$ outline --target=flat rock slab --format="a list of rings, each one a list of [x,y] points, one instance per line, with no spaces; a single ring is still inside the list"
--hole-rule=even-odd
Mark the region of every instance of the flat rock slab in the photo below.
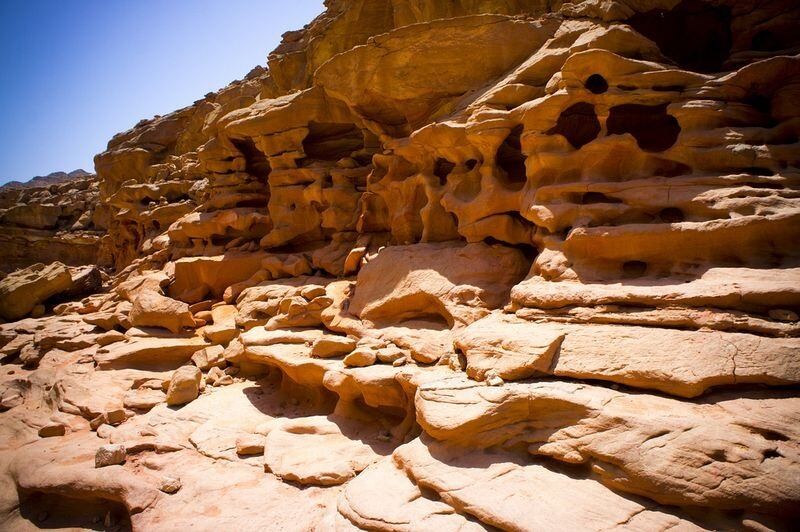
[[[183,338],[142,338],[136,337],[124,342],[117,342],[99,350],[95,357],[98,366],[102,368],[135,367],[135,368],[166,367],[176,368],[186,363],[190,360],[193,353],[209,345],[201,336],[190,336]]]
[[[335,485],[344,483],[391,451],[391,446],[376,439],[378,427],[364,426],[348,420],[322,416],[312,417],[285,421],[269,432],[266,439],[264,456],[265,466],[273,473],[284,479],[315,485]]]

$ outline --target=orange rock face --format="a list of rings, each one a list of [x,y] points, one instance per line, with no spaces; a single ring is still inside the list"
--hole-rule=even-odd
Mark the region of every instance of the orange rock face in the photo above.
[[[323,13],[302,30],[287,33],[264,67],[177,112],[140,123],[113,138],[95,160],[99,190],[80,213],[64,208],[74,186],[2,195],[0,223],[31,235],[45,231],[97,235],[90,261],[43,255],[33,240],[18,241],[9,270],[45,261],[0,279],[0,284],[0,460],[0,528],[322,530],[643,530],[790,529],[800,516],[800,87],[800,8],[795,2],[718,0],[484,1],[331,0]],[[54,261],[108,265],[110,276],[66,266]]]

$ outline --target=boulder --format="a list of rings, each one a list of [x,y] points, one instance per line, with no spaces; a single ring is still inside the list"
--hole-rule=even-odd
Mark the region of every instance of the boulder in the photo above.
[[[202,375],[201,370],[194,366],[182,366],[173,373],[170,382],[166,395],[166,403],[171,406],[182,405],[190,402],[198,397]]]
[[[347,337],[330,335],[325,335],[315,340],[312,346],[311,355],[320,358],[331,358],[346,355],[355,349],[357,344],[356,340]]]
[[[137,295],[133,302],[128,318],[132,326],[142,326],[161,327],[178,334],[184,327],[195,327],[195,322],[193,316],[189,309],[187,304],[164,296],[153,290],[142,290]]]
[[[126,460],[126,449],[124,445],[120,444],[105,444],[98,448],[95,455],[95,467],[98,468],[123,464]]]
[[[53,296],[66,292],[74,285],[68,268],[58,261],[48,265],[36,264],[8,275],[0,281],[0,317],[6,320],[18,320],[30,314],[36,306]]]

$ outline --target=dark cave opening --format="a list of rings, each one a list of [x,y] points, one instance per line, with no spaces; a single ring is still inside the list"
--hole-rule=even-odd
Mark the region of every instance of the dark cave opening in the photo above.
[[[521,136],[523,132],[523,125],[516,125],[510,132],[499,147],[497,152],[496,159],[497,165],[505,172],[505,183],[511,190],[520,190],[527,181],[527,174],[525,162],[526,158],[521,150]]]
[[[439,179],[440,186],[444,186],[446,183],[446,178],[452,171],[455,167],[455,164],[451,162],[446,159],[440,157],[435,160],[433,172],[435,176]]]
[[[333,123],[320,123],[311,121],[308,125],[309,132],[302,143],[307,159],[331,161],[336,161],[364,148],[364,138],[361,130],[353,124]]]
[[[717,6],[698,0],[683,0],[670,10],[656,9],[637,14],[627,20],[628,24],[641,34],[655,42],[663,53],[682,68],[700,72],[718,72],[729,56],[733,40],[731,25],[732,16],[730,6]]]
[[[599,74],[593,74],[588,77],[585,83],[585,88],[594,94],[600,94],[605,93],[608,89],[608,84],[604,77]]]
[[[585,102],[579,102],[562,111],[557,121],[556,126],[545,132],[550,135],[557,134],[564,136],[574,148],[579,149],[586,144],[597,138],[601,128],[600,124],[592,104]]]
[[[607,130],[609,135],[630,133],[636,140],[639,147],[644,151],[657,152],[663,151],[674,145],[681,130],[677,120],[666,112],[666,104],[652,106],[636,104],[623,104],[611,108],[607,122]]]
[[[242,154],[245,159],[245,172],[257,178],[262,182],[266,182],[271,169],[268,159],[256,146],[252,138],[246,138],[244,139],[232,139],[232,143]]]

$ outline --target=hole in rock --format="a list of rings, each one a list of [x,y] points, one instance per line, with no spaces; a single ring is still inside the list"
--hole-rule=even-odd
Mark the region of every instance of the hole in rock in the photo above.
[[[440,501],[441,497],[438,492],[429,487],[421,485],[418,485],[418,488],[422,497],[429,500],[434,501]]]
[[[725,451],[721,449],[717,449],[717,450],[712,451],[709,457],[717,461],[727,461],[727,459]]]
[[[630,278],[637,278],[643,276],[646,272],[648,266],[646,262],[633,260],[631,261],[626,261],[622,266],[622,270],[625,277]]]
[[[362,132],[353,124],[331,123],[320,123],[312,121],[308,125],[309,132],[302,143],[306,158],[317,160],[336,161],[344,157],[349,157],[352,152],[364,149],[364,141]]]
[[[680,127],[677,120],[666,112],[666,104],[652,106],[636,104],[623,104],[611,108],[607,123],[607,128],[609,135],[630,133],[636,140],[638,145],[642,150],[656,152],[664,151],[669,148],[675,143],[680,132]]]
[[[245,172],[265,182],[271,170],[267,157],[255,146],[253,139],[249,138],[243,139],[231,139],[234,146],[241,152],[245,159]]]
[[[476,159],[470,159],[466,161],[465,165],[468,170],[473,170],[476,166],[478,162]]]
[[[581,204],[611,203],[616,203],[614,204],[622,203],[622,201],[616,198],[609,197],[604,194],[599,192],[590,191],[582,194],[580,201]]]
[[[439,179],[439,183],[442,187],[446,184],[446,180],[447,176],[451,173],[455,166],[455,164],[443,158],[437,158],[435,162],[433,171],[435,176]]]
[[[591,74],[587,79],[585,83],[586,89],[595,94],[601,94],[607,91],[609,86],[607,82],[604,77],[599,74]]]
[[[670,223],[676,223],[684,221],[685,217],[683,211],[677,208],[673,207],[663,208],[659,213],[659,217],[663,222]]]
[[[523,130],[523,125],[518,125],[512,129],[498,149],[496,159],[497,164],[505,173],[507,186],[513,190],[520,190],[527,181],[525,158],[521,151],[521,137]]]
[[[655,91],[668,92],[681,92],[684,90],[684,86],[680,85],[656,85],[651,88]]]
[[[758,111],[769,117],[769,121],[765,125],[770,127],[776,125],[775,121],[771,117],[771,109],[772,105],[771,98],[763,94],[752,92],[744,97],[742,102],[752,107]]]
[[[763,457],[766,461],[766,459],[782,457],[783,455],[776,449],[768,449],[764,451],[763,452]]]
[[[41,529],[66,529],[132,531],[130,516],[123,504],[117,502],[100,499],[80,499],[61,495],[38,492],[29,492],[21,490],[19,494],[20,499],[19,510],[20,515]]]
[[[773,430],[761,428],[752,428],[753,431],[759,434],[764,438],[770,441],[788,441],[789,437],[779,432]]]
[[[682,68],[702,72],[712,72],[719,71],[730,52],[732,43],[731,20],[731,9],[727,6],[716,6],[700,0],[683,0],[670,10],[656,9],[637,14],[626,21],[637,31],[657,44],[662,53],[674,61]]]
[[[579,102],[562,111],[557,121],[556,126],[545,132],[550,135],[559,134],[565,137],[572,146],[578,149],[595,139],[600,131],[600,124],[592,104],[584,102]]]
[[[683,163],[667,159],[658,159],[652,174],[665,177],[674,177],[693,173],[691,167]]]
[[[268,202],[267,197],[263,199],[249,199],[241,201],[236,202],[236,207],[249,208],[266,208]]]
[[[780,38],[768,30],[761,30],[754,35],[751,42],[751,48],[756,51],[777,51],[785,48]]]

